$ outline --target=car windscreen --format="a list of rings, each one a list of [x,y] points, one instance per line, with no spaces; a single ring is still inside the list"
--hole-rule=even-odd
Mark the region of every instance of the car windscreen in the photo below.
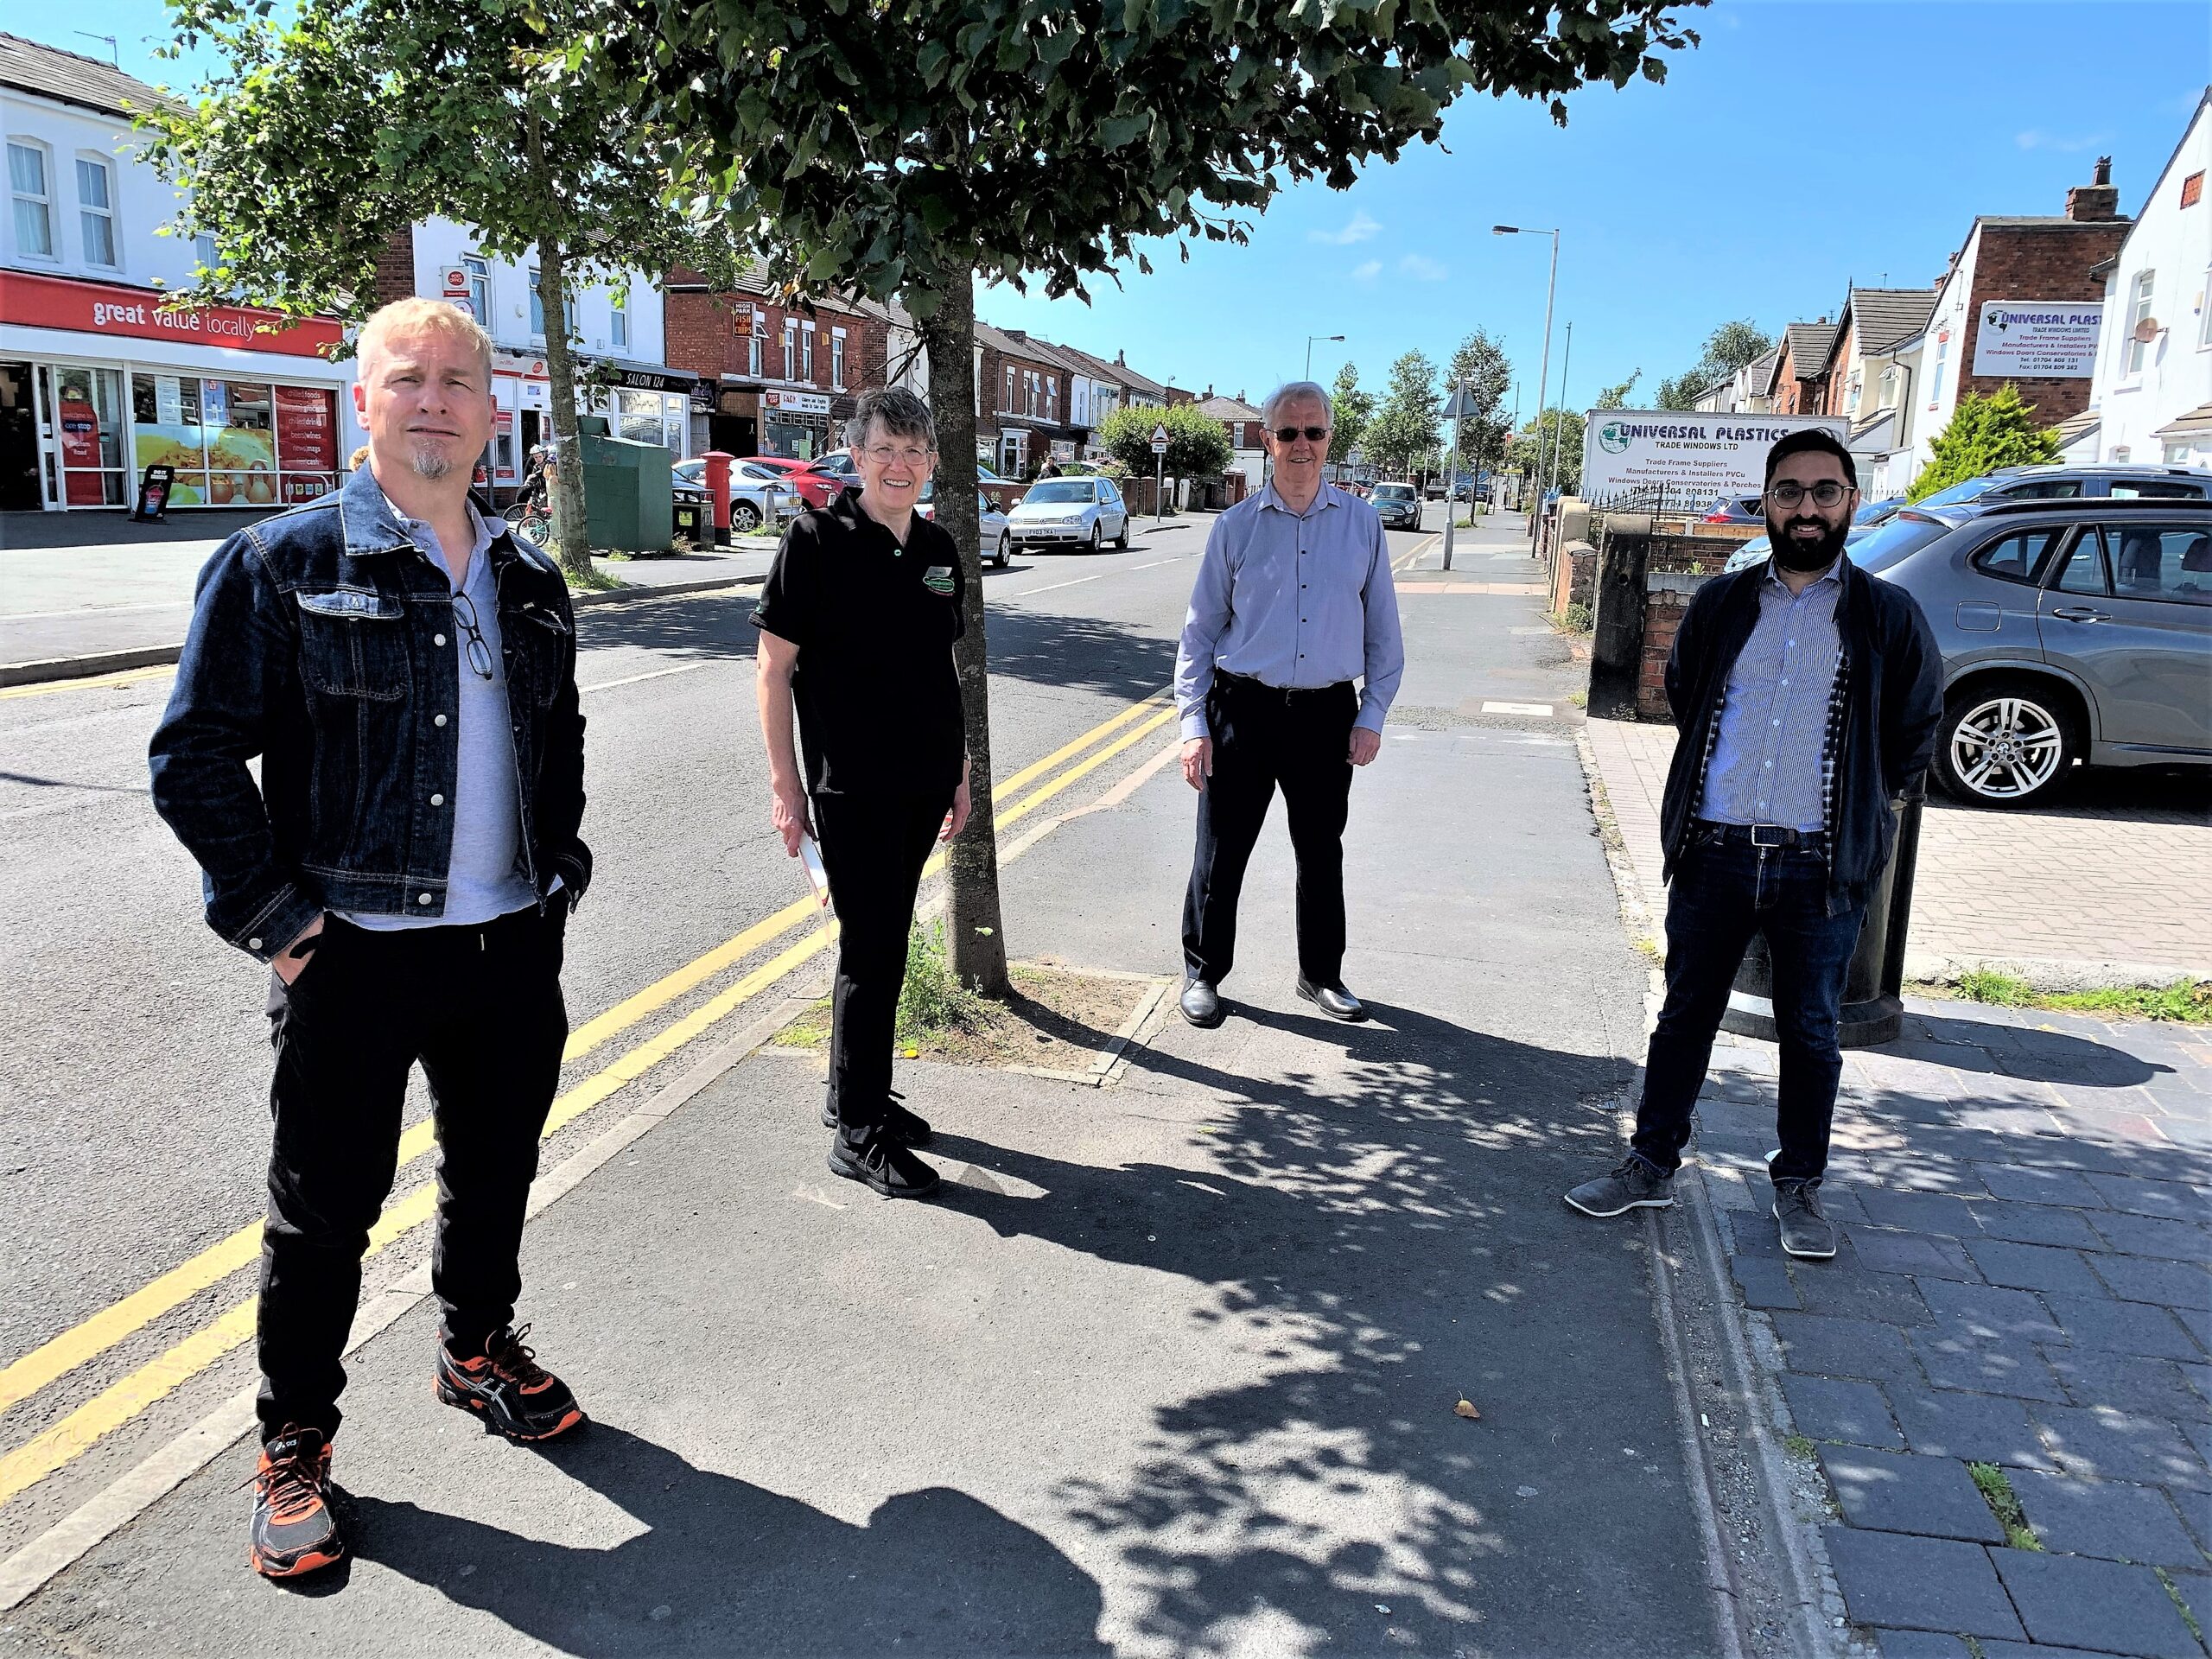
[[[1086,480],[1055,480],[1044,481],[1032,486],[1024,498],[1023,505],[1050,504],[1089,504],[1095,499],[1096,485]]]
[[[1413,486],[1408,485],[1386,484],[1375,486],[1373,495],[1378,499],[1413,499],[1414,493]]]
[[[1994,486],[1995,480],[1985,477],[1967,480],[1928,497],[1915,505],[1929,507],[1959,505],[1974,501]]]
[[[1908,510],[1903,511],[1849,547],[1851,561],[1869,574],[1878,574],[1897,565],[1908,556],[1946,533],[1952,527],[1937,518]]]

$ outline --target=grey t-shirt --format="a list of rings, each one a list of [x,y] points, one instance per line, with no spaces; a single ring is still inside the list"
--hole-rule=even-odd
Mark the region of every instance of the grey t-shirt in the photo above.
[[[494,532],[472,502],[468,508],[474,539],[463,587],[487,651],[493,677],[486,680],[471,663],[468,631],[461,626],[460,604],[447,634],[458,683],[456,774],[451,802],[453,830],[445,905],[440,915],[341,913],[347,921],[373,931],[480,924],[537,904],[537,895],[521,867],[518,787],[494,578],[488,550]],[[451,578],[451,570],[436,534],[427,523],[409,518],[394,506],[392,514],[418,549]]]

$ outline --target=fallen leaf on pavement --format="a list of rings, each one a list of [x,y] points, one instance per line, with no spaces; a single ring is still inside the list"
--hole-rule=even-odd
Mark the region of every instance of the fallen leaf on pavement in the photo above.
[[[1479,1421],[1481,1416],[1479,1410],[1466,1399],[1461,1398],[1457,1402],[1453,1409],[1456,1414],[1462,1418],[1472,1421]]]

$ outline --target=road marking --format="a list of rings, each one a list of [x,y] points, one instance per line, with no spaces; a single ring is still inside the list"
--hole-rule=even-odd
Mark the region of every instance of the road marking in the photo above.
[[[715,665],[722,661],[739,660],[734,658],[717,658],[695,662],[615,679],[577,687],[580,695],[610,690],[677,675]]]
[[[1432,550],[1441,545],[1441,533],[1433,533],[1424,540],[1416,543],[1414,549],[1392,567],[1394,574],[1410,569],[1418,559]]]
[[[249,1265],[259,1254],[262,1224],[257,1219],[0,1370],[0,1413],[119,1343],[181,1303]],[[157,1402],[216,1356],[189,1364],[202,1332],[114,1384],[22,1447],[0,1457],[0,1504]],[[663,1032],[561,1095],[552,1105],[543,1133],[548,1137],[661,1063],[737,1007],[824,950],[836,935],[834,921],[803,938]],[[563,1053],[564,1065],[577,1059],[821,912],[810,894],[795,901],[572,1031]],[[1151,718],[998,817],[1000,825],[1012,823],[1175,715],[1173,706],[1161,708],[1162,690],[1122,710],[993,788],[994,804],[1152,709]],[[429,1152],[435,1141],[435,1122],[427,1117],[405,1130],[398,1141],[397,1166],[403,1168]],[[404,1211],[414,1216],[400,1231],[428,1216],[435,1188],[426,1183],[385,1211],[386,1221]],[[251,1331],[251,1301],[217,1322],[244,1317],[246,1335]],[[941,850],[925,864],[925,880],[944,868]]]
[[[53,694],[56,692],[114,688],[126,686],[155,677],[175,675],[175,664],[162,664],[100,676],[46,681],[22,686],[0,688],[0,701]]]
[[[1527,702],[1485,701],[1480,704],[1480,714],[1550,718],[1554,713],[1554,705]]]
[[[105,617],[180,609],[191,610],[194,603],[190,599],[168,601],[86,607],[52,611],[0,613],[0,626],[28,620],[89,617]]]
[[[1515,626],[1509,629],[1509,634],[1515,636],[1536,636],[1551,634],[1555,631],[1547,624],[1539,626]]]

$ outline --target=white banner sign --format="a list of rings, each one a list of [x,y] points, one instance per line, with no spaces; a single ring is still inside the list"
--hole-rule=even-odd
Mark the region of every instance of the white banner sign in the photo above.
[[[830,413],[830,398],[825,394],[768,389],[762,393],[763,407],[796,413],[826,415]]]
[[[1847,439],[1848,422],[1840,417],[1704,414],[1669,411],[1592,410],[1586,417],[1581,495],[1595,502],[1640,487],[1664,486],[1673,497],[1755,493],[1764,489],[1766,451],[1786,434],[1808,428],[1825,429],[1841,441]]]
[[[2050,302],[2027,301],[1989,301],[1980,307],[1972,373],[2029,378],[2092,378],[2103,311],[2101,302]]]

